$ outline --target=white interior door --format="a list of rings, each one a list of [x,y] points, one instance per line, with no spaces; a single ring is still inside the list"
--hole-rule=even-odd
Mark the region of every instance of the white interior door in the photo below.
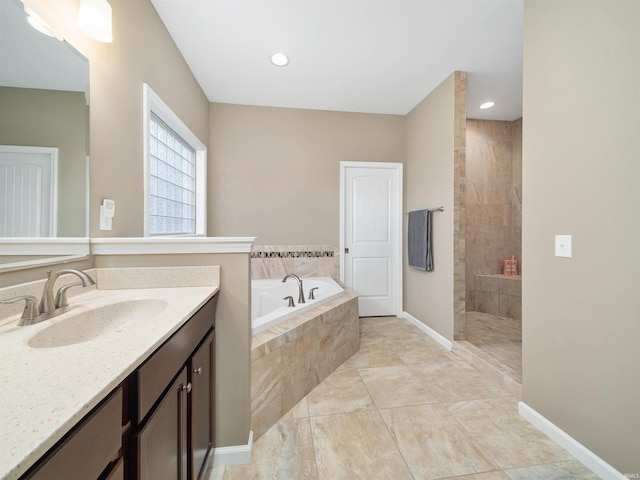
[[[10,146],[1,145],[0,150],[0,237],[52,237],[56,235],[57,171],[57,148],[44,147]]]
[[[402,164],[390,163],[355,162],[341,162],[341,280],[358,295],[360,316],[373,316],[398,315],[402,310],[401,297],[402,219]]]

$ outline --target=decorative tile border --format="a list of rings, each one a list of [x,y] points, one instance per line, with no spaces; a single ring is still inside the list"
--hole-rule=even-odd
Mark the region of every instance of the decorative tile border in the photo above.
[[[330,245],[259,245],[253,247],[250,254],[251,262],[251,275],[253,279],[282,278],[288,274],[294,273],[301,277],[312,277],[317,276],[324,277],[329,276],[339,281],[339,269],[340,255],[337,247]]]
[[[334,257],[334,251],[295,251],[255,251],[255,250],[251,252],[251,259],[258,258],[256,259],[269,258],[321,258]]]

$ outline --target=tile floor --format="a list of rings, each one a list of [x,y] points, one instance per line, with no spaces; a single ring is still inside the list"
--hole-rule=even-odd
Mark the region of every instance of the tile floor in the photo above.
[[[466,335],[467,341],[474,345],[495,359],[499,364],[507,366],[513,379],[520,383],[522,378],[522,322],[515,319],[477,312],[466,312]]]
[[[407,321],[393,317],[361,319],[361,349],[312,391],[254,444],[251,464],[222,467],[212,470],[211,480],[262,479],[298,480],[307,479],[329,480],[430,479],[462,478],[466,480],[583,479],[599,478],[517,413],[517,399],[491,382],[481,373],[457,355],[448,351]]]

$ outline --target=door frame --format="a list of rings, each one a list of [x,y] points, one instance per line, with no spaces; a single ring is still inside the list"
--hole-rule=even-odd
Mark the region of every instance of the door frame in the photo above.
[[[396,170],[398,180],[396,221],[392,228],[392,234],[395,238],[396,247],[393,252],[397,264],[396,274],[391,276],[391,281],[395,281],[397,294],[395,310],[395,316],[401,316],[403,311],[403,198],[404,194],[403,187],[403,163],[376,162],[340,161],[340,192],[339,235],[340,275],[340,282],[345,283],[345,233],[346,229],[345,222],[345,192],[346,194],[345,174],[347,168],[375,168],[392,170]]]

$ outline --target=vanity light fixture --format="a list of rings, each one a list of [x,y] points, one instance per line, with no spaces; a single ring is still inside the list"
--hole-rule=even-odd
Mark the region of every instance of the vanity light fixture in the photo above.
[[[54,27],[55,18],[44,4],[39,0],[22,0],[24,10],[27,15],[27,20],[30,25],[39,32],[62,41],[63,37],[59,35]]]
[[[108,43],[112,42],[112,10],[110,5],[107,0],[81,0],[78,19],[78,26],[81,31],[90,37],[98,41]]]
[[[270,59],[272,64],[279,67],[283,67],[287,65],[289,62],[289,58],[284,54],[280,52],[279,52],[272,54],[271,59]]]
[[[482,104],[481,104],[479,108],[485,110],[483,109],[488,109],[493,107],[495,104],[495,102],[491,101],[489,101]]]
[[[51,37],[56,37],[50,25],[34,12],[27,8],[24,9],[27,14],[27,20],[30,25],[39,32]]]

